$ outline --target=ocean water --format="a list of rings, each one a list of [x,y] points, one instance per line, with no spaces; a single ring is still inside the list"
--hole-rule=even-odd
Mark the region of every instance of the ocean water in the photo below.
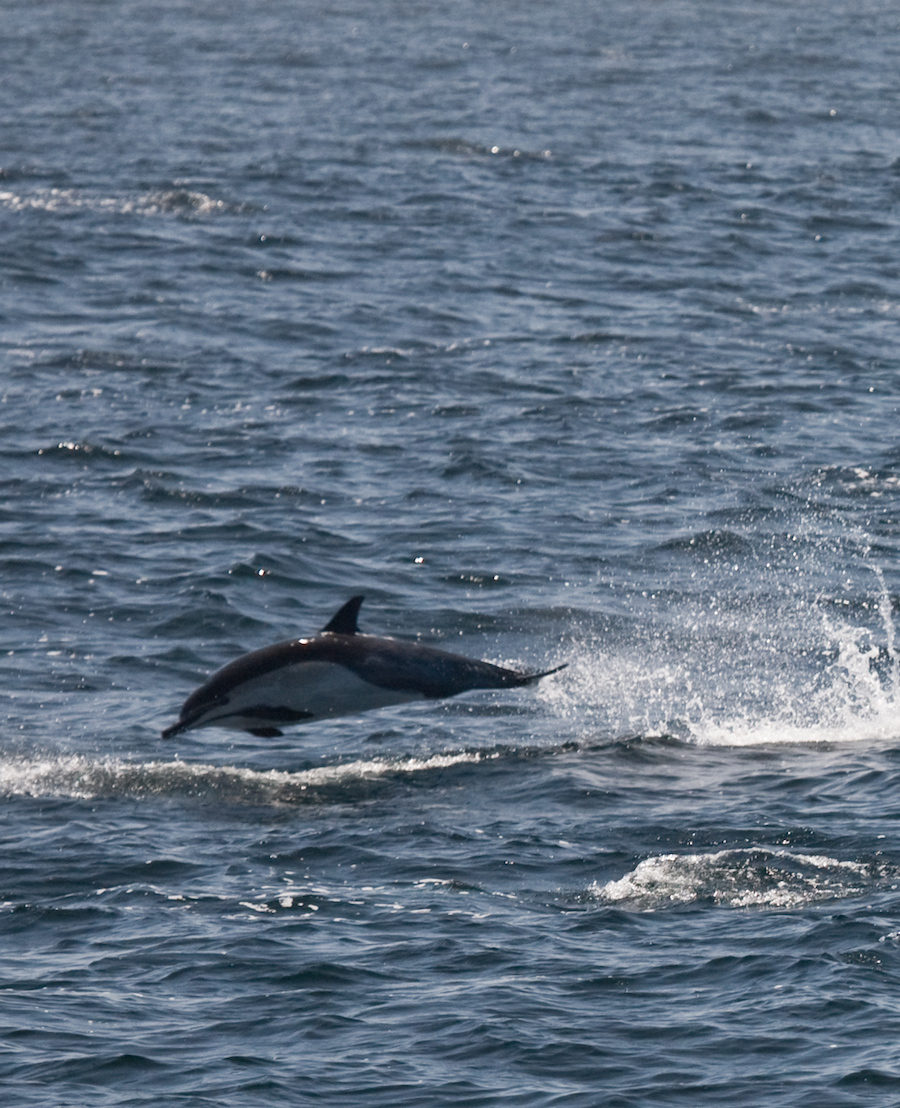
[[[0,1076],[5,1106],[286,1106],[592,1108],[895,1105],[900,1101],[900,643],[900,207],[900,11],[886,0],[800,4],[714,0],[404,3],[381,0],[2,0],[0,8],[0,569],[3,726],[0,744]],[[569,666],[533,689],[474,693],[295,728],[275,740],[207,728],[162,740],[189,691],[241,652],[316,630],[359,592],[362,628],[517,667]]]

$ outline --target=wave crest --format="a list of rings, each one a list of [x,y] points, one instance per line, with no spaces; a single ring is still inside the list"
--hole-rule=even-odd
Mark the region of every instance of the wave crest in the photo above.
[[[878,884],[898,876],[889,866],[876,862],[842,861],[822,855],[808,855],[759,848],[747,850],[736,849],[690,855],[667,854],[647,858],[620,879],[589,886],[589,895],[597,900],[635,910],[647,911],[699,901],[710,901],[719,906],[737,908],[760,907],[793,909],[818,901],[862,895]]]

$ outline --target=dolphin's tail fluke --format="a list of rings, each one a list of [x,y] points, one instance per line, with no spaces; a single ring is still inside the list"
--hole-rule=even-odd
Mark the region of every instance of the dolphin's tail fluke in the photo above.
[[[516,686],[521,686],[530,685],[536,682],[542,678],[556,673],[568,667],[568,662],[548,670],[532,674],[515,674],[516,680],[509,682]]]

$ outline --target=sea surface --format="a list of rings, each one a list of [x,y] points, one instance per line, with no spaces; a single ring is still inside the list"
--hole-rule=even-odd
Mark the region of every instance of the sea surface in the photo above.
[[[716,0],[0,0],[0,1083],[4,1108],[663,1108],[896,1106],[900,1101],[900,13],[895,0],[804,3]],[[240,653],[319,629],[354,594],[365,594],[360,628],[520,668],[569,667],[529,689],[464,694],[290,729],[274,740],[212,728],[161,739],[192,689]]]

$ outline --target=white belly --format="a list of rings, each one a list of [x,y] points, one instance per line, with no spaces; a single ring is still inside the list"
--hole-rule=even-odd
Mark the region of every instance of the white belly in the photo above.
[[[309,719],[324,719],[422,699],[422,694],[384,689],[364,681],[343,666],[327,662],[304,662],[275,670],[240,684],[229,693],[228,703],[215,709],[201,725],[213,725],[241,729],[261,717],[251,713],[246,716],[240,715],[241,709],[281,708],[308,714]]]

